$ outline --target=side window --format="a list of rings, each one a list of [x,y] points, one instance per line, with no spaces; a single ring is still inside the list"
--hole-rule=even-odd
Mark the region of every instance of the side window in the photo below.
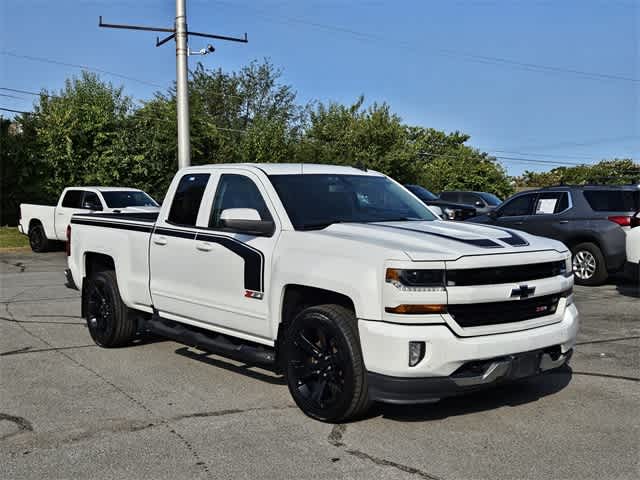
[[[187,174],[181,178],[173,198],[168,218],[168,222],[178,225],[185,226],[195,226],[198,213],[203,195],[210,176],[209,174]]]
[[[528,215],[531,213],[534,199],[536,198],[537,194],[525,194],[527,195],[522,195],[506,203],[500,210],[500,216],[519,216]]]
[[[443,200],[456,203],[457,200],[457,196],[455,192],[442,192],[439,197]]]
[[[549,192],[540,194],[536,202],[535,213],[536,215],[547,214],[555,214],[563,211],[568,208],[568,200],[567,193],[563,192]]]
[[[83,194],[83,191],[79,190],[70,190],[66,192],[66,193],[62,201],[62,207],[75,208],[81,208],[81,202]]]
[[[82,201],[82,209],[96,210],[97,211],[102,210],[102,206],[99,198],[97,194],[93,192],[86,191],[84,193],[84,197]]]
[[[476,202],[481,200],[478,196],[472,193],[466,192],[462,192],[460,195],[460,203],[475,206]],[[483,204],[484,206],[484,202],[480,202]]]
[[[221,228],[220,216],[223,210],[234,208],[244,208],[253,209],[259,212],[261,220],[272,220],[272,218],[262,196],[254,182],[250,178],[243,175],[233,174],[223,174],[220,178],[219,183],[217,187],[209,224],[210,228]]]

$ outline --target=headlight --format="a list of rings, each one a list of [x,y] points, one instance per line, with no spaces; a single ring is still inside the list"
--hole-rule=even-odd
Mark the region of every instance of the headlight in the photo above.
[[[573,271],[572,258],[570,254],[565,260],[564,271],[560,272],[566,277],[570,277],[573,275]]]
[[[444,216],[446,219],[453,220],[456,218],[456,210],[451,208],[446,208],[446,206],[443,210]]]
[[[386,282],[392,284],[397,288],[404,291],[440,291],[444,290],[445,274],[444,270],[437,269],[429,270],[412,270],[394,269],[390,268],[386,270]]]

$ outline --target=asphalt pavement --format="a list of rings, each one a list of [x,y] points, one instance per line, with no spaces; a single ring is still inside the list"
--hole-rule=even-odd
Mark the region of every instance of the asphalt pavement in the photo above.
[[[116,479],[218,478],[223,479],[379,479],[640,479],[640,289],[617,280],[597,288],[576,287],[576,302],[581,314],[581,330],[571,369],[474,395],[413,407],[375,406],[366,419],[342,425],[324,424],[307,418],[295,407],[282,378],[275,373],[185,347],[170,340],[149,339],[123,349],[101,349],[94,345],[80,316],[79,293],[63,287],[64,252],[34,253],[0,253],[0,478],[5,479]]]

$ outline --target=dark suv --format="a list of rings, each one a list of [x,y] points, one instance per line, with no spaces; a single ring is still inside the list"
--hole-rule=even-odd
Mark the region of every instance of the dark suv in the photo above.
[[[524,192],[514,195],[493,211],[469,220],[473,222],[492,224],[522,230],[536,235],[548,237],[562,241],[570,248],[573,254],[573,266],[576,284],[595,285],[604,282],[609,274],[623,269],[626,258],[625,248],[626,232],[629,228],[631,217],[640,207],[640,185],[611,186],[593,185],[583,186],[560,186]]]
[[[493,210],[502,202],[500,198],[488,192],[466,191],[443,191],[440,195],[440,199],[448,202],[452,202],[474,206],[478,214],[483,214]]]

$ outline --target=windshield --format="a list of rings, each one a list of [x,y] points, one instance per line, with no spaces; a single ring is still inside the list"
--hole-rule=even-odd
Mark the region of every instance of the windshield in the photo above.
[[[140,206],[157,207],[158,205],[152,198],[142,191],[103,191],[102,194],[109,208],[123,208],[135,206]]]
[[[484,192],[480,192],[478,193],[484,201],[488,204],[492,206],[496,206],[502,203],[501,199],[495,195],[488,193]]]
[[[405,187],[422,200],[427,201],[431,201],[438,200],[437,196],[425,188],[421,186],[417,185],[406,185]]]
[[[333,223],[348,222],[360,223],[411,220],[436,220],[428,208],[403,188],[386,177],[364,175],[300,174],[298,175],[273,175],[269,177],[281,200],[293,224],[296,229],[306,229],[323,228]]]

